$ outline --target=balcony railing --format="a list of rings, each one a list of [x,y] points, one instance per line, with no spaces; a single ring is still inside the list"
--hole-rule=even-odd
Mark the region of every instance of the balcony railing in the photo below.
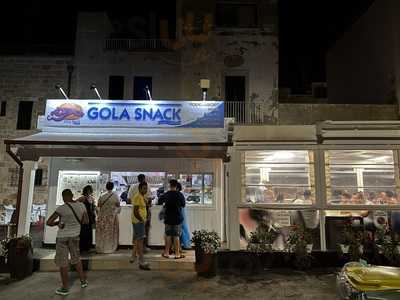
[[[110,38],[105,40],[105,50],[117,50],[130,51],[151,50],[168,50],[170,45],[170,39],[118,39]]]
[[[269,110],[269,106],[267,103],[260,101],[256,102],[238,101],[225,101],[225,117],[230,118],[235,118],[235,124],[265,124],[270,123],[270,116],[272,112]]]

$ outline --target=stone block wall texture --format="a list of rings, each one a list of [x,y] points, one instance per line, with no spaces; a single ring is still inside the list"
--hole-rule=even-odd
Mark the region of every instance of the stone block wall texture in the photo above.
[[[6,116],[0,116],[0,203],[7,199],[14,203],[16,198],[17,186],[9,184],[16,181],[15,175],[18,165],[12,160],[6,152],[6,148],[3,140],[30,135],[36,132],[36,124],[38,116],[44,113],[46,99],[53,98],[57,99],[62,97],[54,87],[58,83],[67,91],[68,76],[67,65],[71,64],[73,60],[73,56],[59,56],[55,57],[45,56],[0,56],[0,101],[7,101]],[[18,111],[18,106],[20,101],[32,101],[33,105],[31,130],[16,130]],[[35,188],[34,199],[35,203],[42,203],[47,201],[47,162],[44,160],[40,162],[39,167],[43,169],[43,185]],[[71,97],[74,96],[73,90],[74,88],[75,76],[73,76],[71,87]]]
[[[290,103],[286,104],[279,104],[279,125],[311,125],[324,120],[341,121],[359,121],[392,120],[399,120],[398,108],[397,105],[366,105],[344,104],[299,104]]]

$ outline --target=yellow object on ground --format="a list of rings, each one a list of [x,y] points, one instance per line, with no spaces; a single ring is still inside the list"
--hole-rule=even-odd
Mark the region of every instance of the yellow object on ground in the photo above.
[[[356,264],[352,264],[347,266],[346,266],[344,272],[350,284],[356,289],[360,291],[374,291],[387,290],[400,289],[400,268],[381,266],[364,266]]]

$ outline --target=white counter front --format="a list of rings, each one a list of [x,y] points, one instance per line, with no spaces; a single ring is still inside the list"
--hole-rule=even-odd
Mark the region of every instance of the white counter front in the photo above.
[[[192,206],[187,206],[186,211],[190,232],[201,229],[214,230],[218,232],[221,236],[220,220],[216,209],[212,207]],[[131,218],[132,206],[122,206],[119,216],[119,245],[132,245],[132,227]],[[149,237],[149,244],[152,246],[160,246],[164,245],[164,223],[158,219],[158,216],[162,206],[153,206],[151,209],[151,227]],[[51,244],[55,243],[56,235],[56,227],[51,228],[47,227],[45,231],[45,238],[44,240],[46,244]],[[95,230],[94,232],[94,243],[95,241]]]

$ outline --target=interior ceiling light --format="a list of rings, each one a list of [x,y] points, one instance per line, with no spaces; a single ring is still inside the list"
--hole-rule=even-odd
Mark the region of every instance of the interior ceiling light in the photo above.
[[[293,152],[289,151],[276,151],[271,154],[263,159],[265,161],[287,161],[292,160],[295,156],[295,154]]]

